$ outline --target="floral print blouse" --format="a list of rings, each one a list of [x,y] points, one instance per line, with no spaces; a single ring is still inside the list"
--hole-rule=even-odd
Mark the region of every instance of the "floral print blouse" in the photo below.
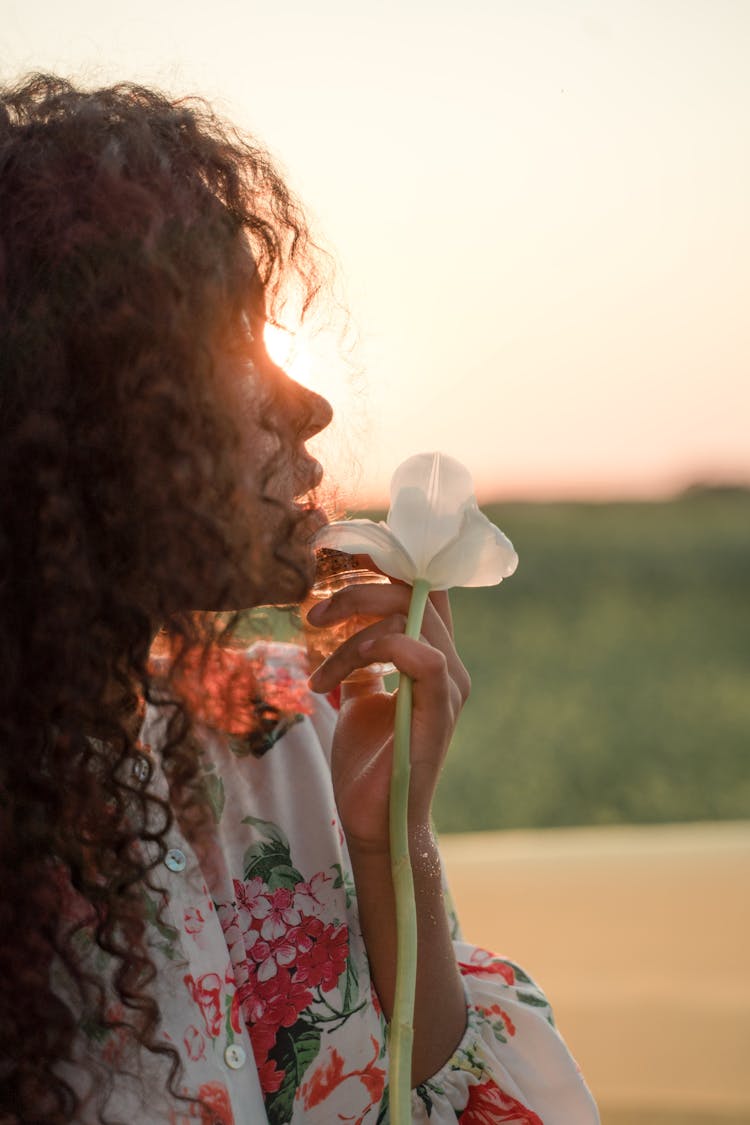
[[[160,1125],[384,1125],[389,1121],[386,1025],[372,982],[358,919],[356,893],[333,793],[328,757],[337,713],[328,701],[317,698],[262,759],[234,754],[232,739],[205,730],[204,770],[216,829],[199,857],[175,826],[160,876],[168,893],[168,907],[157,917],[157,895],[150,895],[151,953],[159,971],[155,987],[162,1018],[160,1034],[179,1051],[184,1064],[181,1092],[202,1097],[211,1108],[210,1116],[165,1094],[168,1063],[149,1054],[145,1064],[154,1074],[146,1083],[131,1079],[126,1045],[117,1031],[102,1034],[83,1027],[78,1050],[99,1065],[112,1091],[107,1107],[111,1119]],[[524,1125],[595,1125],[599,1120],[594,1101],[555,1026],[545,995],[518,965],[462,940],[454,919],[455,953],[463,977],[467,1001],[466,1031],[452,1058],[412,1093],[413,1121],[427,1125],[491,1125],[496,1122]],[[161,716],[150,706],[141,739],[154,758],[150,785],[165,796],[167,788],[157,760]],[[99,1082],[84,1089],[78,1069],[74,1077],[85,1104],[81,1122],[95,1121]],[[98,972],[106,970],[105,955],[95,949]],[[142,762],[133,761],[135,779],[143,778]]]

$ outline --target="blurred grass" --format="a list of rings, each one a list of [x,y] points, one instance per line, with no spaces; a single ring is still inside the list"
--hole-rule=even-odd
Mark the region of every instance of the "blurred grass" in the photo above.
[[[453,591],[456,642],[473,680],[472,696],[463,714],[435,802],[438,830],[459,832],[483,829],[745,818],[750,814],[750,491],[707,489],[664,503],[572,504],[509,504],[484,510],[512,539],[521,559],[517,574],[498,588]]]
[[[697,489],[671,501],[647,503],[519,503],[483,506],[486,512],[512,539],[521,559],[517,573],[498,587],[454,590],[451,595],[458,648],[472,676],[472,694],[459,724],[434,804],[437,828],[444,832],[584,825],[742,819],[750,817],[750,489]],[[255,610],[244,627],[248,639],[260,633],[287,640],[295,635],[296,619],[288,611]]]

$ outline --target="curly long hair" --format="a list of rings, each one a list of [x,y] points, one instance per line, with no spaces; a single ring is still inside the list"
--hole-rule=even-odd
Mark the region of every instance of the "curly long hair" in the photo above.
[[[173,1047],[157,1037],[159,1009],[149,990],[156,971],[147,950],[144,894],[163,855],[175,808],[201,810],[201,793],[190,711],[175,697],[160,755],[173,795],[169,805],[133,778],[132,760],[139,760],[137,709],[153,692],[147,662],[155,621],[167,621],[186,651],[215,638],[217,616],[194,613],[197,594],[209,572],[213,586],[231,588],[234,565],[223,531],[234,480],[235,423],[213,403],[210,341],[254,306],[281,301],[291,278],[306,308],[321,287],[321,260],[300,210],[263,148],[221,121],[202,100],[177,100],[129,83],[86,92],[56,77],[36,75],[0,92],[0,887],[0,1120],[39,1125],[75,1121],[80,1105],[74,1082],[68,1080],[78,1028],[118,1029],[142,1053],[163,1058],[165,1088],[179,1099],[180,1059]],[[114,1016],[102,981],[77,952],[82,927],[115,967],[111,982],[119,1002]],[[76,926],[63,933],[59,923],[60,889],[65,884],[86,907]],[[72,983],[76,1003],[66,1002],[51,984],[52,968]],[[108,1091],[100,1075],[99,1117],[104,1121]]]

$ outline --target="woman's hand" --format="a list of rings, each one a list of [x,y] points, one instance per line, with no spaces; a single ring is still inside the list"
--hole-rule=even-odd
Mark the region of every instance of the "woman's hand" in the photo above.
[[[409,829],[417,918],[417,966],[412,1063],[413,1087],[438,1071],[455,1050],[466,1026],[466,1006],[443,899],[440,859],[430,826],[430,809],[439,774],[461,709],[469,693],[470,680],[455,650],[448,595],[434,592],[428,601],[419,641],[403,636],[412,588],[399,583],[350,586],[334,594],[328,602],[318,604],[307,614],[310,625],[324,627],[357,615],[377,619],[344,642],[318,669],[310,681],[315,691],[329,692],[354,671],[375,662],[390,663],[413,679]],[[333,740],[332,767],[334,791],[354,873],[359,918],[373,981],[387,1020],[393,1014],[398,938],[389,842],[389,801],[396,695],[384,692],[381,678],[373,676],[369,683],[342,684],[342,705]]]
[[[414,847],[429,836],[430,809],[440,771],[459,716],[470,689],[470,679],[454,647],[451,612],[447,592],[430,594],[419,641],[403,636],[412,588],[394,583],[351,586],[342,590],[309,611],[308,620],[312,626],[325,627],[337,624],[354,615],[379,619],[349,638],[317,669],[310,682],[316,692],[330,692],[355,670],[365,668],[370,664],[392,662],[398,670],[410,676],[414,682],[411,736],[410,833]],[[350,851],[387,855],[389,851],[389,822],[388,811],[396,693],[384,692],[381,678],[373,676],[371,682],[342,684],[342,705],[333,740],[332,769],[335,798]]]

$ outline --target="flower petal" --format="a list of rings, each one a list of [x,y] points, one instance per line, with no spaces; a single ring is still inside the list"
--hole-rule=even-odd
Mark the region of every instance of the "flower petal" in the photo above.
[[[409,554],[386,524],[364,519],[333,522],[323,527],[316,535],[314,541],[314,548],[330,548],[352,554],[365,554],[370,556],[377,567],[390,576],[412,583],[416,574],[414,563]]]
[[[427,453],[408,458],[394,473],[391,484],[391,506],[387,520],[389,527],[414,560],[418,577],[425,577],[430,561],[459,533],[463,508],[469,502],[474,502],[474,488],[470,472],[457,461],[441,453]]]
[[[494,585],[513,574],[518,564],[518,557],[509,539],[472,503],[464,508],[462,523],[459,533],[430,563],[427,576],[432,589],[446,589],[456,586],[472,587]]]

